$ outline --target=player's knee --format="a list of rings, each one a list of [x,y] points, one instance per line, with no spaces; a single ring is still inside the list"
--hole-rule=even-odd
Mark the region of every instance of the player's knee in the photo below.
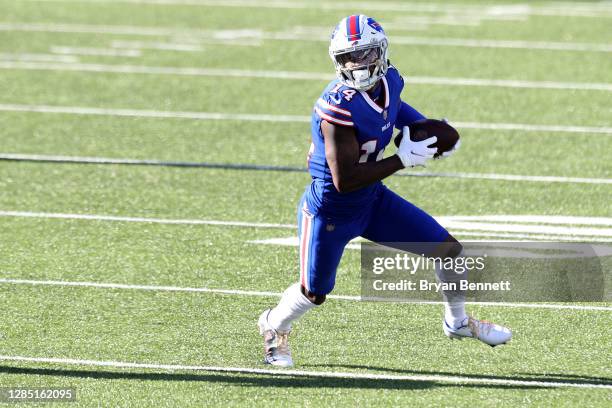
[[[320,305],[324,303],[326,299],[326,295],[317,295],[311,294],[307,295],[307,296],[312,303],[316,305]]]
[[[317,295],[308,291],[305,287],[301,287],[302,292],[312,303],[316,305],[320,305],[324,303],[326,299],[326,295]]]

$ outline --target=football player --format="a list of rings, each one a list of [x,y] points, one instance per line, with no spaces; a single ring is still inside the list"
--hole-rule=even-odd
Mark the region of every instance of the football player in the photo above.
[[[427,254],[445,257],[463,257],[462,246],[433,217],[388,189],[381,180],[402,169],[424,165],[438,150],[430,146],[438,140],[434,137],[418,142],[411,140],[408,125],[425,117],[400,98],[404,83],[397,69],[388,61],[388,40],[383,29],[375,20],[364,15],[350,15],[339,22],[332,34],[329,54],[335,67],[337,78],[328,85],[315,104],[311,120],[312,142],[308,157],[312,181],[303,195],[298,207],[298,220],[300,280],[285,290],[277,306],[262,313],[258,321],[259,330],[264,339],[264,358],[266,363],[286,367],[294,365],[287,340],[292,323],[311,309],[321,305],[334,287],[337,267],[345,247],[351,239],[360,236],[377,243],[404,243],[411,242],[440,243],[440,250]],[[450,338],[474,338],[492,346],[505,343],[511,339],[510,329],[468,316],[464,310],[465,292],[448,290],[443,292],[444,307],[443,331]],[[395,155],[383,159],[383,151],[392,138],[393,128],[402,129],[403,136]],[[453,272],[440,269],[436,271],[439,281],[450,281]]]

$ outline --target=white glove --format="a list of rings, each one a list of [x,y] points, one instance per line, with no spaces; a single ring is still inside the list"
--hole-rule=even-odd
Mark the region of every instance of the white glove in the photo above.
[[[438,157],[441,158],[446,158],[450,156],[456,151],[458,150],[461,144],[461,140],[458,140],[451,150],[444,152]]]
[[[410,140],[410,131],[408,126],[404,126],[402,132],[403,132],[400,144],[396,153],[402,162],[405,168],[406,167],[424,166],[426,161],[432,158],[437,151],[437,148],[433,147],[427,147],[437,142],[437,137],[435,136],[429,138],[418,142]]]

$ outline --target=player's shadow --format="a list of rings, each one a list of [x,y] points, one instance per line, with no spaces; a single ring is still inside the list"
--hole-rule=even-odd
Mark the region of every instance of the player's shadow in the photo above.
[[[373,370],[391,373],[409,375],[430,375],[449,376],[488,380],[487,379],[499,380],[532,381],[582,384],[601,385],[607,385],[612,386],[612,378],[572,374],[546,373],[527,373],[523,372],[507,376],[461,373],[445,371],[438,371],[416,370],[397,368],[382,367],[366,365],[344,364],[306,365],[302,366],[315,368],[330,367],[345,369],[362,369]]]
[[[328,378],[300,376],[277,376],[269,374],[228,373],[167,373],[145,372],[98,370],[81,370],[57,368],[38,368],[7,366],[0,366],[0,374],[9,375],[29,375],[91,379],[158,381],[197,382],[219,383],[231,385],[258,387],[303,388],[323,389],[324,388],[409,390],[451,387],[461,387],[507,389],[540,389],[546,387],[527,385],[497,384],[461,384],[447,383],[425,380],[343,378]]]

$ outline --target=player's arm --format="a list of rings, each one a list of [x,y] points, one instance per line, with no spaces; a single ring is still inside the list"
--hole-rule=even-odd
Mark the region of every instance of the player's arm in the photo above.
[[[350,127],[336,126],[324,120],[320,123],[325,142],[325,150],[326,158],[332,174],[333,184],[340,193],[350,192],[357,190],[389,176],[404,167],[399,157],[395,155],[376,162],[359,163],[360,149],[354,130]]]
[[[404,126],[408,126],[416,121],[426,119],[426,117],[408,104],[400,100],[400,109],[399,109],[395,125],[396,129],[403,129]]]

